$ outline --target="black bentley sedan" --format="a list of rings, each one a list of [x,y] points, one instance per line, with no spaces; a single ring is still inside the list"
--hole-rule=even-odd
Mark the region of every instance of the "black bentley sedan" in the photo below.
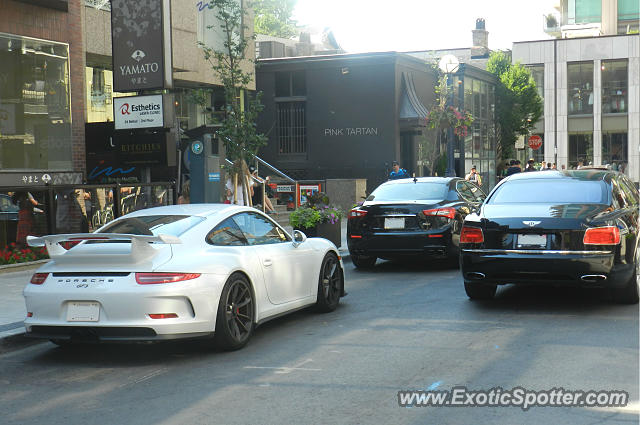
[[[539,284],[610,288],[616,301],[624,303],[638,303],[640,281],[639,218],[640,198],[638,190],[626,176],[614,171],[591,169],[571,171],[548,171],[516,174],[500,182],[489,195],[478,212],[467,216],[461,234],[461,270],[467,295],[473,299],[488,299],[495,295],[497,284]]]
[[[480,188],[474,184],[459,178],[429,177],[390,180],[375,189],[362,205],[351,210],[348,215],[347,237],[348,247],[353,264],[361,268],[372,267],[378,258],[389,259],[411,256],[433,256],[457,261],[459,252],[459,239],[464,217],[481,204],[486,196]]]

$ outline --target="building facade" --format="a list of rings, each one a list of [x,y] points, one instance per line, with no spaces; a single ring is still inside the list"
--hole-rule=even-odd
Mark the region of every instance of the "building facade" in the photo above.
[[[581,164],[607,165],[626,174],[635,182],[640,182],[640,37],[637,33],[640,3],[636,2],[616,1],[587,1],[573,0],[561,2],[555,27],[547,25],[547,32],[552,33],[549,28],[555,28],[555,35],[562,38],[551,40],[514,43],[512,57],[514,62],[520,62],[531,69],[544,101],[544,114],[533,133],[542,137],[544,143],[538,153],[530,150],[526,156],[557,163],[559,168],[574,168]]]
[[[377,53],[316,56],[260,60],[257,72],[257,90],[263,92],[262,103],[266,106],[258,121],[259,130],[268,136],[268,145],[261,149],[259,156],[297,180],[316,180],[350,178],[366,178],[368,192],[387,179],[392,160],[396,160],[413,175],[430,175],[441,168],[442,161],[446,161],[445,139],[426,127],[425,117],[436,100],[434,89],[438,80],[438,73],[424,61],[405,54],[391,52]],[[469,66],[461,66],[451,81],[454,105],[472,112],[476,120],[464,139],[455,138],[455,173],[461,177],[475,164],[491,186],[495,183],[494,105],[495,79],[488,72]]]

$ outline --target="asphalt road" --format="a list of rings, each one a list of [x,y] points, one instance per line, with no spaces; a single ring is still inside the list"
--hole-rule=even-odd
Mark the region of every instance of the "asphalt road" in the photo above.
[[[620,306],[608,301],[602,291],[502,287],[493,302],[472,302],[467,299],[457,270],[380,262],[374,271],[362,272],[347,263],[347,295],[337,311],[325,315],[306,310],[268,323],[258,329],[249,345],[239,352],[217,352],[205,342],[104,346],[67,350],[45,343],[0,355],[0,424],[341,424],[515,424],[558,424],[638,424],[639,343],[638,306]],[[625,408],[533,407],[526,411],[516,407],[398,407],[398,390],[448,390],[459,384],[476,389],[524,387],[528,389],[623,390],[630,392],[632,404]]]

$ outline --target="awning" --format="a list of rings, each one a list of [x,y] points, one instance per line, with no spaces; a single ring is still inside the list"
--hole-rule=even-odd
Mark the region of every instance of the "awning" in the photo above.
[[[421,127],[425,125],[424,121],[428,113],[427,108],[422,103],[418,97],[415,86],[412,74],[403,72],[403,90],[400,105],[399,119],[406,120],[416,121],[416,124],[420,123]]]

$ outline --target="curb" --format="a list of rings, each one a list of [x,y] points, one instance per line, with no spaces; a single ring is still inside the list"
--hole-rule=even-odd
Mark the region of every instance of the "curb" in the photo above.
[[[38,267],[43,264],[50,261],[49,259],[44,259],[42,260],[33,261],[29,262],[19,263],[14,264],[0,265],[0,273],[5,273],[26,270]]]

